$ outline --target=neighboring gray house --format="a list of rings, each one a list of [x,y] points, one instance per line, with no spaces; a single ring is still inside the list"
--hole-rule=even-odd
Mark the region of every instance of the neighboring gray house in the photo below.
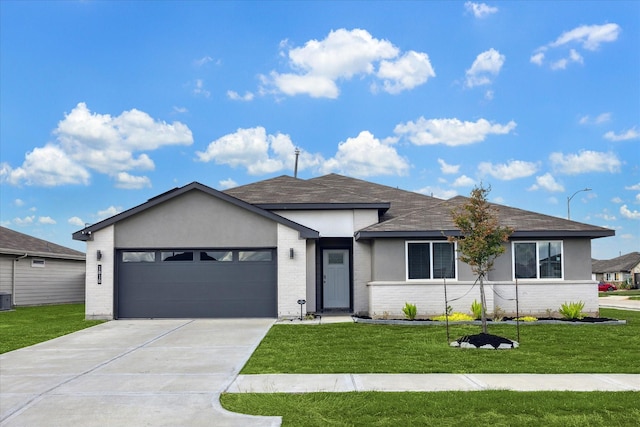
[[[640,288],[640,252],[633,252],[608,260],[592,260],[592,270],[595,280],[614,284],[619,287],[624,284],[636,288]]]
[[[10,296],[12,306],[21,306],[81,302],[85,301],[85,254],[81,252],[2,227],[0,227],[0,293]]]
[[[86,318],[259,317],[298,317],[300,312],[299,300],[306,300],[302,311],[317,313],[353,313],[361,315],[402,317],[404,302],[416,303],[419,316],[441,315],[445,310],[444,285],[446,281],[449,305],[456,311],[469,312],[471,303],[480,296],[470,267],[456,259],[456,245],[447,241],[445,236],[458,234],[451,218],[451,210],[469,200],[461,196],[446,200],[334,174],[306,180],[282,176],[220,192],[196,182],[165,192],[140,205],[74,233],[73,238],[87,242]],[[516,281],[520,314],[544,315],[556,311],[566,301],[584,301],[587,314],[598,314],[597,283],[591,279],[591,239],[615,235],[612,230],[495,204],[501,223],[515,230],[487,280],[488,311],[499,309],[508,314],[516,312]]]

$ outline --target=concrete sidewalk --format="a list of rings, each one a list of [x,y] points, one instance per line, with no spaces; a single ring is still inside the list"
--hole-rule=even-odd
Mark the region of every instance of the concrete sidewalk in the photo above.
[[[314,374],[310,375],[294,374],[271,374],[267,375],[239,375],[226,391],[230,393],[301,393],[324,392],[360,392],[364,391],[399,392],[478,391],[487,390],[544,391],[640,391],[640,374],[466,374]]]
[[[640,300],[630,300],[628,296],[616,295],[612,295],[605,297],[599,297],[599,304],[600,308],[612,308],[625,310],[640,311]]]

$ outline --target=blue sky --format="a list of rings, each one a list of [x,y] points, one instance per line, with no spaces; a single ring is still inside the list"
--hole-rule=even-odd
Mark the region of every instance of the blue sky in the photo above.
[[[613,228],[617,236],[593,241],[593,256],[602,260],[640,249],[640,1],[545,2],[96,2],[0,1],[0,221],[5,227],[84,251],[84,243],[71,241],[71,233],[170,189],[194,181],[223,189],[293,172],[295,147],[301,151],[298,177],[307,178],[335,172],[444,198],[468,194],[475,184],[491,185],[491,201],[559,217],[567,217],[567,198],[583,188],[592,188],[574,195],[570,205],[572,220]]]

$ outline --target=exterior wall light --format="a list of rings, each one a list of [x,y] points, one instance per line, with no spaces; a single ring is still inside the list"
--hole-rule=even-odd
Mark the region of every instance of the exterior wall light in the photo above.
[[[97,259],[99,262],[102,258],[102,252],[99,250],[97,250],[97,255],[96,253]]]
[[[292,248],[290,248],[289,253],[290,259],[294,259],[294,249]]]

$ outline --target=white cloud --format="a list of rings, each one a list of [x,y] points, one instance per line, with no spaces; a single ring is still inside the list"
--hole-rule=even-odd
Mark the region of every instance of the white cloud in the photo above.
[[[288,59],[289,72],[280,73],[272,70],[268,76],[261,76],[262,86],[261,93],[280,93],[291,96],[304,94],[317,98],[337,98],[340,92],[337,81],[348,80],[354,77],[374,76],[380,79],[382,90],[394,94],[413,88],[424,83],[435,74],[428,57],[425,53],[410,51],[399,57],[401,51],[387,40],[376,39],[364,29],[338,29],[329,33],[324,40],[308,40],[303,47],[289,48],[288,41],[281,42],[281,48],[289,50],[280,54]],[[378,83],[371,84],[373,91],[378,89]],[[377,74],[374,69],[379,62]]]
[[[14,218],[13,223],[19,226],[25,226],[33,224],[33,223],[35,219],[35,215],[31,215],[33,216],[29,216],[22,218],[17,218],[19,217]]]
[[[616,41],[621,29],[615,22],[602,25],[584,25],[563,33],[553,42],[548,45],[551,47],[558,47],[566,44],[577,43],[587,50],[597,50],[602,43],[612,42]]]
[[[611,202],[614,203],[619,204],[623,202],[623,198],[622,200],[621,198],[616,196],[611,199]]]
[[[453,188],[454,187],[469,187],[475,185],[475,181],[471,178],[466,176],[467,175],[463,175],[459,177],[452,183]]]
[[[443,159],[439,159],[437,160],[440,165],[441,172],[445,174],[457,174],[460,168],[460,165],[450,165],[446,163]]]
[[[564,186],[555,181],[555,178],[549,173],[544,174],[544,175],[536,177],[536,184],[532,185],[529,189],[534,191],[540,189],[542,189],[551,192],[564,192],[565,190]]]
[[[513,130],[516,126],[515,122],[511,121],[505,125],[493,124],[485,119],[480,119],[475,122],[464,121],[463,122],[458,119],[427,119],[421,117],[415,122],[410,121],[406,123],[396,125],[394,132],[400,136],[406,136],[410,142],[416,145],[427,145],[442,144],[450,146],[466,145],[478,142],[484,141],[488,135],[495,134],[507,134]]]
[[[492,82],[492,78],[498,75],[505,61],[505,56],[501,54],[495,49],[492,48],[487,51],[480,53],[474,61],[470,69],[466,70],[466,86],[471,87],[490,84]]]
[[[14,206],[19,207],[25,206],[24,205],[24,201],[21,199],[18,198],[14,200]]]
[[[559,152],[555,152],[550,155],[550,160],[555,170],[560,173],[571,175],[594,172],[605,172],[614,173],[620,171],[622,163],[613,152],[606,153],[587,150],[581,151],[577,154],[569,154],[565,155]]]
[[[640,219],[640,211],[634,210],[633,211],[628,208],[626,204],[620,207],[620,214],[624,217],[628,219],[632,219],[636,220]]]
[[[505,164],[493,164],[489,162],[481,162],[478,167],[481,174],[487,174],[492,176],[497,179],[506,181],[531,176],[537,171],[538,167],[536,163],[517,160],[511,160]]]
[[[197,79],[195,82],[193,90],[192,88],[192,93],[197,96],[202,96],[206,98],[209,98],[211,94],[209,90],[206,89],[204,85],[204,81],[202,79]]]
[[[498,12],[498,8],[490,6],[484,3],[478,3],[467,1],[464,5],[465,9],[469,12],[473,13],[474,17],[481,19],[487,16]]]
[[[544,52],[537,52],[530,57],[530,62],[540,66],[543,64],[545,56]]]
[[[629,186],[625,186],[626,191],[627,190],[631,190],[633,191],[637,190],[640,190],[640,183]]]
[[[244,95],[240,95],[236,92],[228,89],[227,94],[228,98],[232,100],[243,101],[249,101],[253,100],[254,96],[254,94],[250,92],[246,91]]]
[[[413,51],[409,51],[395,61],[389,61],[385,60],[381,62],[376,76],[383,80],[383,87],[385,91],[391,94],[396,94],[405,90],[409,90],[426,82],[431,77],[435,77],[435,72],[426,53],[420,53]]]
[[[85,222],[80,218],[76,216],[69,218],[67,222],[71,225],[78,227],[83,227],[85,226]]]
[[[96,217],[100,220],[111,217],[121,212],[123,208],[111,205],[107,208],[103,210],[98,211]]]
[[[230,178],[227,178],[229,179],[219,181],[219,187],[222,189],[226,189],[233,188],[238,186],[237,182]]]
[[[35,149],[25,155],[25,159],[22,165],[14,169],[7,163],[0,164],[0,180],[13,185],[27,184],[25,185],[36,185],[48,187],[71,184],[81,184],[88,185],[90,180],[90,174],[85,167],[75,161],[62,149],[58,146],[52,144],[48,144],[44,147]]]
[[[213,61],[213,58],[209,56],[205,56],[201,58],[194,61],[194,65],[195,65],[198,67],[200,67],[208,63]]]
[[[176,113],[183,114],[188,112],[188,109],[185,107],[183,107],[173,106],[173,111]]]
[[[88,184],[90,180],[90,170],[116,177],[121,172],[138,169],[147,170],[155,169],[154,163],[146,153],[136,154],[141,151],[151,151],[167,145],[190,145],[193,141],[192,133],[187,126],[179,122],[168,123],[154,120],[147,113],[134,109],[122,112],[119,116],[113,117],[107,114],[92,113],[84,103],[79,103],[58,125],[54,132],[57,139],[55,143],[51,143],[27,153],[23,165],[14,169],[6,163],[0,166],[0,176],[3,180],[15,185],[23,183],[27,185],[55,186],[69,184]]]
[[[39,216],[38,222],[42,224],[56,224],[56,221],[50,217],[48,216],[41,216],[40,218]]]
[[[151,182],[149,178],[145,176],[133,176],[126,172],[119,172],[115,177],[116,184],[114,185],[118,188],[127,189],[139,189],[147,187],[151,188]]]
[[[399,155],[393,147],[381,141],[368,131],[362,131],[358,136],[339,143],[337,152],[335,156],[324,163],[321,169],[322,173],[336,172],[351,176],[363,177],[385,175],[402,175],[406,174],[409,168],[409,164],[407,160]]]
[[[621,29],[617,24],[613,23],[599,25],[584,25],[563,33],[554,41],[547,44],[536,49],[530,58],[530,62],[542,66],[549,53],[554,52],[559,50],[563,53],[561,58],[552,60],[550,64],[551,69],[565,69],[569,63],[578,63],[583,64],[584,60],[582,55],[576,48],[581,48],[590,51],[598,50],[602,43],[615,42],[620,34]]]
[[[605,139],[616,142],[619,141],[623,141],[640,138],[640,134],[635,127],[632,128],[627,130],[622,132],[623,133],[617,134],[612,131],[607,132],[604,136]]]
[[[422,188],[414,191],[415,192],[442,199],[449,199],[458,195],[457,190],[449,190],[440,188],[440,187],[427,186]]]
[[[209,144],[205,152],[196,151],[199,161],[208,162],[213,161],[217,164],[225,164],[234,168],[239,167],[245,168],[250,175],[258,175],[272,173],[286,169],[293,169],[295,160],[295,147],[289,136],[284,134],[268,135],[263,127],[256,128],[238,129],[235,133],[225,135]],[[299,170],[319,166],[323,160],[319,154],[314,155],[301,150],[299,161]]]
[[[611,114],[610,112],[606,112],[600,114],[594,118],[593,119],[588,115],[586,115],[580,118],[579,123],[582,124],[600,124],[608,122],[611,120]]]
[[[635,203],[640,203],[640,193],[638,193],[637,195],[636,193],[635,199]]]

